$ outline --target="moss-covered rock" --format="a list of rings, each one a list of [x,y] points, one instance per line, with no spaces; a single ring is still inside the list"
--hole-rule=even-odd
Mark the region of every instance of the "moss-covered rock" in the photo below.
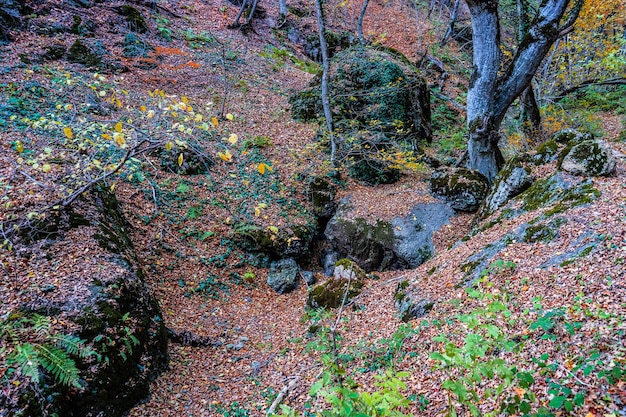
[[[146,33],[148,30],[148,26],[145,19],[139,10],[132,6],[128,5],[117,6],[116,10],[119,14],[125,17],[127,23],[130,30],[134,32],[141,33]]]
[[[518,195],[530,187],[535,180],[530,167],[529,158],[523,157],[515,157],[508,161],[495,178],[487,196],[477,212],[474,222],[480,221],[493,213],[512,198]]]
[[[454,210],[444,204],[420,204],[413,207],[407,216],[394,218],[389,221],[378,220],[373,224],[362,218],[353,218],[351,214],[350,199],[346,198],[341,202],[337,211],[326,227],[325,235],[335,252],[354,261],[367,271],[415,268],[430,258],[434,253],[434,247],[432,243],[432,234],[446,224],[454,215]]]
[[[489,183],[486,177],[479,173],[465,168],[447,168],[436,170],[431,177],[430,182],[430,188],[432,195],[446,202],[453,208],[457,210],[471,212],[476,211],[487,195],[489,188]]]
[[[85,341],[98,355],[91,355],[81,359],[72,355],[80,372],[82,389],[69,388],[55,383],[43,370],[39,385],[23,378],[15,383],[8,396],[0,395],[0,409],[11,415],[38,416],[42,415],[83,416],[93,415],[122,416],[134,405],[148,396],[150,380],[167,367],[167,338],[158,303],[143,280],[143,275],[128,234],[128,226],[112,193],[104,185],[88,192],[73,204],[71,211],[62,213],[55,217],[50,228],[56,231],[40,242],[31,239],[30,245],[45,244],[46,256],[51,265],[66,263],[53,248],[71,245],[77,253],[89,253],[89,264],[98,266],[89,272],[77,271],[75,275],[67,276],[51,285],[42,286],[41,295],[27,300],[20,309],[22,315],[36,313],[53,317],[57,323],[64,323],[71,332]],[[72,240],[73,233],[79,233],[81,240]],[[40,399],[45,399],[45,409],[39,406]]]
[[[289,225],[285,227],[264,227],[251,223],[243,223],[236,226],[234,232],[235,242],[243,249],[250,252],[268,255],[275,259],[279,259],[291,257],[300,258],[309,255],[310,248],[317,231],[317,223],[312,219],[306,223]]]
[[[335,265],[334,275],[324,282],[312,288],[307,295],[307,306],[311,308],[336,308],[341,307],[342,303],[347,304],[355,297],[361,293],[366,277],[365,272],[355,263],[348,259],[340,259]]]
[[[539,145],[536,150],[536,154],[534,155],[534,159],[537,164],[545,164],[557,160],[559,152],[562,147],[560,143],[553,139],[551,139]]]
[[[585,132],[581,132],[574,129],[567,128],[556,132],[553,134],[550,140],[554,141],[560,144],[566,144],[574,142],[575,143],[579,142],[593,139],[593,135],[589,133]]]
[[[568,147],[563,151],[563,155],[559,162],[559,168],[572,174],[584,176],[610,176],[615,174],[616,170],[616,159],[613,153],[612,147],[605,142],[597,140],[586,140],[581,142],[575,143]]]
[[[338,156],[348,161],[348,166],[352,165],[351,175],[372,184],[394,182],[399,174],[377,153],[391,148],[416,149],[421,141],[430,142],[432,136],[429,89],[426,83],[409,63],[387,52],[365,47],[359,45],[338,53],[332,60],[329,87],[335,134],[342,138],[339,142]],[[323,117],[320,90],[321,77],[316,77],[308,88],[291,96],[292,114],[296,120],[313,121]],[[319,136],[326,137],[323,127]]]
[[[84,42],[79,39],[77,39],[68,50],[66,58],[68,62],[80,64],[90,68],[96,68],[101,67],[104,53],[103,46],[100,44],[101,48],[95,49],[86,45]]]
[[[564,218],[559,217],[550,220],[547,222],[540,222],[528,226],[524,232],[523,241],[527,243],[542,242],[548,243],[558,236],[558,231],[561,225],[565,224],[568,221]]]
[[[307,197],[312,206],[312,211],[317,217],[324,218],[330,218],[334,213],[336,206],[335,200],[336,189],[335,185],[331,182],[330,178],[321,176],[313,176],[307,182]]]

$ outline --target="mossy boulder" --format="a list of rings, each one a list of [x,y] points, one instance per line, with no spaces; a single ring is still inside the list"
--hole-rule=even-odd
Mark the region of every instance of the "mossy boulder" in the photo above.
[[[487,217],[505,204],[512,198],[520,194],[531,186],[535,180],[530,167],[529,158],[522,156],[510,159],[500,171],[491,186],[488,194],[478,211],[475,218],[478,221]]]
[[[433,196],[444,201],[456,210],[470,212],[476,211],[487,196],[489,189],[489,182],[486,177],[476,171],[471,170],[464,168],[443,168],[435,171],[431,177],[430,182],[430,189]]]
[[[313,213],[318,217],[329,219],[333,214],[336,207],[335,197],[336,193],[336,187],[332,182],[330,178],[321,176],[315,176],[307,179],[307,197],[312,206]]]
[[[103,58],[106,52],[106,50],[101,43],[89,46],[78,38],[68,50],[66,60],[71,63],[77,63],[89,68],[97,68],[101,66],[103,62]]]
[[[344,303],[348,303],[355,297],[361,293],[366,277],[365,272],[355,263],[348,259],[340,259],[335,265],[334,275],[324,282],[312,288],[309,292],[307,298],[307,306],[311,308],[338,308]]]
[[[593,139],[593,135],[587,132],[582,132],[571,128],[567,128],[558,131],[554,133],[550,139],[560,144],[567,144],[573,142],[580,142],[589,140]]]
[[[553,139],[551,139],[544,142],[537,147],[536,152],[533,158],[536,164],[540,165],[552,162],[557,160],[559,153],[563,146],[563,145]]]
[[[234,231],[234,238],[239,247],[254,254],[259,254],[268,256],[274,259],[280,259],[292,257],[297,258],[301,258],[309,255],[312,242],[317,233],[317,222],[313,219],[306,218],[307,222],[288,225],[280,227],[272,226],[263,227],[254,223],[241,223],[235,226]]]
[[[130,30],[134,32],[141,33],[146,33],[149,29],[145,19],[139,10],[132,6],[128,5],[123,5],[116,8],[117,13],[125,17],[127,23]]]
[[[574,175],[589,176],[610,176],[615,174],[616,170],[616,159],[614,155],[612,147],[605,142],[597,140],[586,140],[567,147],[563,152],[559,164],[559,168]]]
[[[376,156],[378,151],[401,146],[407,149],[415,149],[421,141],[430,142],[432,136],[429,89],[424,79],[419,76],[415,68],[405,61],[390,53],[358,45],[338,53],[332,60],[329,81],[329,90],[335,133],[339,140],[339,154],[355,166],[351,175],[362,178],[369,183],[391,182],[397,178],[397,172],[386,172],[383,180],[370,176],[372,161],[385,162]],[[307,89],[293,94],[289,99],[292,106],[292,115],[298,121],[316,121],[323,116],[320,92],[321,77],[316,77]],[[381,169],[374,167],[376,172],[384,172],[388,163]],[[321,128],[319,137],[325,137],[325,131]],[[358,164],[367,159],[369,165]]]
[[[78,416],[103,415],[116,417],[125,415],[129,409],[149,395],[149,382],[167,367],[167,337],[158,303],[147,286],[128,234],[129,227],[122,214],[116,199],[106,186],[101,186],[87,193],[74,203],[71,209],[58,214],[47,228],[54,233],[33,237],[27,243],[32,250],[45,255],[39,261],[45,268],[74,262],[66,255],[74,253],[81,262],[76,264],[77,271],[51,283],[44,283],[15,296],[26,298],[13,312],[25,316],[38,314],[51,317],[67,329],[60,332],[77,336],[98,353],[82,359],[72,356],[80,373],[81,389],[68,388],[56,383],[41,369],[41,381],[36,385],[18,372],[6,381],[12,387],[8,395],[0,395],[0,409],[11,415],[41,416],[46,415]],[[45,399],[45,407],[39,407],[41,399]]]
[[[354,261],[361,267],[367,271],[378,270],[393,270],[411,268],[415,268],[434,255],[434,247],[432,243],[432,234],[448,222],[454,215],[454,210],[444,204],[420,204],[413,207],[407,216],[393,218],[388,221],[378,220],[373,224],[362,218],[352,218],[350,198],[345,198],[340,204],[335,214],[328,223],[325,231],[325,235],[335,252]]]

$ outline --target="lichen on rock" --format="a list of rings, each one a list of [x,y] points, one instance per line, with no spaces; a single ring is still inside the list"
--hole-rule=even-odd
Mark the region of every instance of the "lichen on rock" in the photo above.
[[[489,183],[486,177],[476,171],[471,170],[464,168],[443,168],[435,171],[431,177],[430,184],[431,193],[436,197],[446,202],[453,208],[460,211],[472,212],[476,211],[487,196],[489,188]]]

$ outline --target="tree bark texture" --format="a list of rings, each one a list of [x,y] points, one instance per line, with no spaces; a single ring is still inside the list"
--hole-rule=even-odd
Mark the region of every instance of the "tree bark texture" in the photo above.
[[[467,101],[467,120],[469,133],[468,152],[469,167],[478,171],[492,181],[504,161],[498,147],[500,125],[509,106],[528,86],[543,59],[562,31],[567,30],[573,24],[579,13],[583,0],[577,0],[565,18],[566,11],[572,0],[544,0],[532,22],[527,33],[522,37],[515,55],[510,64],[500,72],[501,68],[498,4],[497,0],[466,0],[471,14],[473,34],[473,72],[469,87]]]

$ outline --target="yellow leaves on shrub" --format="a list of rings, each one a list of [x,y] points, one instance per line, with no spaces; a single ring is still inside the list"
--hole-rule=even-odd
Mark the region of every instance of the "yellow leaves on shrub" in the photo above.
[[[234,145],[238,140],[238,136],[234,133],[230,135],[227,140],[230,144]]]
[[[123,127],[122,122],[118,122],[115,126],[114,128],[116,132],[120,133],[121,131],[122,133],[122,129]]]
[[[257,167],[258,172],[263,175],[264,175],[266,171],[269,172],[273,172],[273,168],[270,166],[264,163],[259,163]]]
[[[15,150],[20,154],[24,151],[24,147],[22,142],[21,141],[17,141],[15,144]]]
[[[71,128],[69,127],[65,127],[63,131],[66,138],[68,139],[72,139],[73,137],[73,132]]]
[[[224,152],[218,152],[218,154],[217,154],[219,158],[226,162],[230,162],[232,159],[232,154],[227,150]]]
[[[147,109],[146,106],[142,105],[143,106],[140,106],[139,110],[142,112],[146,112]]]
[[[183,162],[183,153],[180,153],[178,157],[177,162],[179,166],[182,166]]]
[[[227,113],[225,116],[227,120],[232,121],[233,121],[234,117],[231,113]]]
[[[219,122],[217,118],[216,117],[212,117],[211,119],[211,123],[214,127],[218,127],[219,126]]]
[[[168,141],[165,145],[166,150],[169,151],[172,149],[173,145],[174,144],[170,141]]]

